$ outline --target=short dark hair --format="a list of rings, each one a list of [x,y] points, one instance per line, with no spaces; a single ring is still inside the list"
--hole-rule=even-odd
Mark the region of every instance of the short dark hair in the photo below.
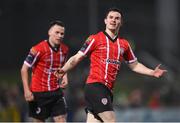
[[[49,25],[49,30],[52,26],[56,25],[60,25],[59,26],[65,27],[64,23],[62,21],[56,20],[55,21],[51,21]]]
[[[116,12],[120,13],[122,18],[123,18],[123,14],[121,10],[115,7],[111,7],[113,8],[109,8],[106,13],[106,18],[108,16],[109,12],[113,11]]]

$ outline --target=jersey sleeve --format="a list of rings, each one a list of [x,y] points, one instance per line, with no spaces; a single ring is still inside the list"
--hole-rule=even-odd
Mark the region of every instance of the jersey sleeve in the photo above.
[[[123,56],[125,60],[126,63],[129,64],[133,63],[133,62],[137,61],[137,60],[136,56],[135,56],[133,51],[129,43],[127,41],[126,44],[126,49]]]
[[[27,56],[24,62],[24,65],[25,63],[28,67],[32,67],[37,60],[40,54],[40,50],[39,52],[38,49],[36,47],[32,47]]]
[[[80,52],[85,56],[86,56],[92,52],[95,48],[95,37],[92,35],[88,37],[79,51]]]

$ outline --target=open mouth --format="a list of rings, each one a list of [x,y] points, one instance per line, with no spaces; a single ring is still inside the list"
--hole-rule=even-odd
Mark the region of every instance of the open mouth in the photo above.
[[[116,26],[116,24],[109,24],[112,26]]]

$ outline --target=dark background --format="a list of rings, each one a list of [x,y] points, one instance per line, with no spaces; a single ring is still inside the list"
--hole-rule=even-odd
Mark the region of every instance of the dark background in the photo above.
[[[104,29],[104,15],[106,10],[110,7],[116,6],[124,12],[124,26],[121,30],[121,35],[131,41],[135,42],[136,46],[136,50],[145,50],[154,56],[162,60],[163,60],[162,52],[168,52],[174,57],[178,58],[179,50],[179,21],[178,23],[179,15],[179,1],[175,0],[172,1],[168,0],[163,1],[161,0],[137,0],[135,1],[125,0],[68,0],[64,1],[60,0],[52,0],[54,1],[46,0],[1,0],[0,5],[0,34],[1,44],[0,51],[1,53],[0,66],[2,69],[6,69],[19,68],[23,61],[26,54],[31,46],[46,38],[47,36],[47,31],[49,22],[56,19],[62,20],[66,25],[66,34],[65,41],[72,49],[77,51],[84,41],[88,35],[96,32],[100,30]],[[161,48],[167,48],[168,46],[170,50],[165,50]],[[163,40],[161,39],[166,39],[170,37],[170,40]],[[162,8],[165,6],[167,8]],[[162,35],[164,37],[159,37]]]

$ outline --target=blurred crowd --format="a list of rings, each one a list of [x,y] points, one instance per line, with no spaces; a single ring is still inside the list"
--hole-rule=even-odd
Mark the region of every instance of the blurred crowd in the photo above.
[[[0,90],[0,121],[3,122],[21,122],[26,121],[27,109],[24,99],[23,94],[19,86],[20,85],[10,85],[5,83],[1,83]]]

